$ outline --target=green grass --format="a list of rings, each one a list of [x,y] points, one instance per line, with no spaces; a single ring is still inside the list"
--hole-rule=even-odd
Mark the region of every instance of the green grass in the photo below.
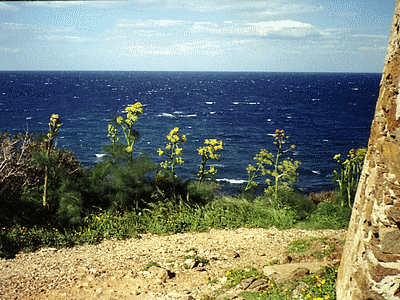
[[[104,239],[122,239],[135,237],[140,233],[152,233],[162,235],[192,231],[197,232],[207,231],[211,228],[224,229],[233,229],[242,227],[253,228],[269,228],[273,226],[279,229],[300,228],[311,229],[320,229],[327,228],[338,229],[347,228],[350,216],[347,206],[343,208],[334,202],[326,201],[315,207],[304,203],[308,200],[303,194],[287,194],[285,200],[277,203],[266,196],[261,196],[251,200],[247,200],[242,196],[217,198],[204,205],[190,205],[169,200],[150,203],[148,208],[140,211],[115,212],[98,209],[83,217],[83,222],[78,226],[64,228],[57,223],[37,225],[17,224],[0,228],[0,257],[7,258],[12,257],[19,251],[33,251],[41,247],[69,247],[77,244],[92,243],[97,243]]]

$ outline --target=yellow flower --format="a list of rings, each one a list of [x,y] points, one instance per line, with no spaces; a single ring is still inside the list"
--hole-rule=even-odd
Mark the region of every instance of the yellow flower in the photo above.
[[[158,152],[159,156],[160,156],[164,154],[163,150],[162,150],[159,148],[157,152]]]
[[[131,153],[133,150],[132,146],[128,146],[128,148],[127,146],[125,150],[129,153]]]
[[[176,151],[175,151],[177,155],[181,155],[182,153],[182,148],[176,148]]]
[[[139,102],[138,102],[134,104],[125,108],[126,111],[129,112],[135,113],[138,114],[142,114],[143,112],[142,107],[143,107],[141,103]]]
[[[123,117],[119,116],[120,117],[117,117],[116,121],[118,124],[122,124],[124,121]]]
[[[186,142],[187,138],[186,139],[186,135],[183,134],[181,138],[182,140],[182,142]]]

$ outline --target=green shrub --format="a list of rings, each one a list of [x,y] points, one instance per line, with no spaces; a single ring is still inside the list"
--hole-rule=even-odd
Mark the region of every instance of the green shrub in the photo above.
[[[352,211],[351,207],[345,206],[341,206],[338,202],[324,201],[318,205],[316,209],[310,214],[306,221],[299,225],[299,227],[307,229],[313,229],[317,230],[322,229],[347,229],[348,227]]]
[[[352,207],[360,178],[364,162],[364,160],[367,150],[366,148],[358,148],[357,150],[353,149],[350,150],[347,156],[347,159],[343,161],[340,160],[340,154],[336,154],[334,158],[338,163],[340,167],[338,170],[334,170],[335,180],[338,184],[339,188],[339,192],[341,196],[340,206],[344,206],[345,202],[347,202],[348,207]]]
[[[289,136],[285,136],[284,131],[277,128],[273,136],[275,140],[273,143],[277,148],[276,156],[263,148],[254,158],[257,168],[250,164],[247,168],[248,178],[248,182],[245,188],[244,192],[255,188],[257,185],[254,181],[255,178],[266,175],[273,178],[274,182],[273,186],[270,186],[264,191],[273,193],[276,201],[278,198],[278,189],[289,187],[297,180],[297,169],[300,164],[300,161],[293,161],[289,156],[282,161],[280,161],[281,156],[286,153],[295,148],[295,144],[286,149],[283,149],[284,144],[288,142]],[[267,178],[265,183],[269,184],[271,180]],[[268,169],[271,165],[272,170]]]

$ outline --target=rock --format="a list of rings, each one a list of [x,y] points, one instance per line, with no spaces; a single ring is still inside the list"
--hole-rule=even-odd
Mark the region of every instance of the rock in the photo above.
[[[198,262],[196,260],[192,259],[187,259],[183,262],[182,266],[186,269],[191,269],[195,268],[198,264]]]
[[[230,249],[226,249],[228,250],[225,250],[221,253],[221,257],[228,260],[231,259],[237,258],[241,256],[236,252]]]
[[[391,262],[400,251],[400,228],[399,224],[400,194],[400,55],[399,47],[400,43],[400,1],[396,0],[391,32],[381,81],[381,85],[371,129],[367,152],[353,207],[352,215],[349,226],[338,275],[336,288],[338,300],[345,300],[368,299],[381,300],[385,299],[400,300],[400,264]]]
[[[314,273],[318,271],[328,263],[326,262],[314,261],[316,262],[309,262],[297,263],[285,264],[269,266],[265,266],[263,269],[263,274],[269,278],[269,279],[277,282],[281,282],[285,281],[289,279],[293,279],[293,276],[297,276],[300,278],[311,273]]]
[[[309,286],[309,285],[303,282],[299,282],[299,283],[292,292],[292,297],[295,298],[301,298],[302,294],[303,291],[306,290]]]
[[[247,290],[252,291],[250,292],[255,292],[267,290],[271,285],[266,279],[259,278],[252,282],[247,288]]]
[[[251,284],[257,279],[255,278],[252,277],[244,279],[238,284],[238,287],[239,289],[244,290],[248,289]]]
[[[172,278],[172,273],[171,273],[167,270],[160,267],[155,266],[151,266],[148,270],[148,274],[153,277],[155,277],[159,279],[163,282],[167,281],[168,279]]]
[[[271,280],[273,281],[277,281],[279,276],[276,270],[270,266],[265,266],[263,269],[263,274]]]
[[[309,269],[304,267],[299,267],[301,268],[298,268],[292,272],[292,278],[295,279],[299,279],[307,275],[310,275],[310,271]]]
[[[400,254],[400,232],[399,228],[386,228],[384,227],[379,229],[379,232],[381,244],[381,248],[383,253],[394,254]]]

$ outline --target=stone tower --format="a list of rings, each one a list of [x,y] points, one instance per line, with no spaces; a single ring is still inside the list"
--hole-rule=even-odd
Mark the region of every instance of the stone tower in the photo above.
[[[400,300],[400,14],[400,0],[396,0],[395,12],[380,86],[380,90],[368,145],[368,150],[356,196],[337,281],[337,300],[376,300],[387,299]]]

